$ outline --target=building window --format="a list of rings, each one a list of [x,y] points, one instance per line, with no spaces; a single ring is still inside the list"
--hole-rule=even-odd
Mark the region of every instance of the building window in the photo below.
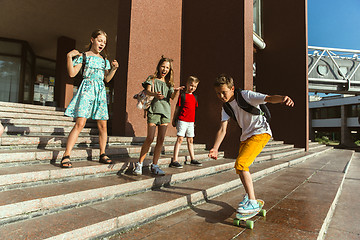
[[[262,38],[263,37],[262,32],[262,0],[253,0],[253,30],[256,34]]]
[[[54,99],[55,74],[56,65],[56,61],[48,59],[44,58],[38,57],[36,59],[36,78],[34,86],[34,92],[33,97],[35,105],[36,104],[42,105],[55,106]]]
[[[330,107],[318,108],[312,109],[312,119],[326,119],[337,118],[341,118],[341,108],[340,106],[336,106],[334,107]]]
[[[327,112],[327,118],[341,118],[341,107],[337,106],[339,107],[332,107],[326,108]]]
[[[28,103],[32,102],[32,85],[34,78],[34,55],[30,47],[26,42],[22,41],[14,40],[10,39],[0,38],[0,101],[13,102],[23,102]]]
[[[357,105],[353,105],[347,106],[347,117],[359,117],[360,115],[360,106],[359,104]]]
[[[19,57],[15,57],[1,56],[0,54],[0,86],[1,84],[0,93],[0,101],[11,102],[17,102],[19,93],[20,70],[21,64],[21,60]]]

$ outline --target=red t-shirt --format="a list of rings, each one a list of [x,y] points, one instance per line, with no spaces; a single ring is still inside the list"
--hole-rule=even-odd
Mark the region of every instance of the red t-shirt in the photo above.
[[[178,118],[179,120],[187,122],[195,122],[195,110],[197,106],[198,108],[198,103],[196,100],[196,99],[193,94],[185,93],[185,99],[184,104],[185,105],[181,106],[181,93],[180,96],[179,95],[177,106],[182,107],[181,111]]]

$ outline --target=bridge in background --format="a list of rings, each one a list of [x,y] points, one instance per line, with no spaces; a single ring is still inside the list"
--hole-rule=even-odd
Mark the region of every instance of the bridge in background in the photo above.
[[[360,94],[360,51],[358,50],[341,49],[320,47],[308,46],[308,67],[309,91],[312,92],[332,93],[347,94]]]

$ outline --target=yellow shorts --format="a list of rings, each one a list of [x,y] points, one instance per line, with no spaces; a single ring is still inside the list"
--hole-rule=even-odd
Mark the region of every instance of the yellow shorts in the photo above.
[[[255,135],[241,142],[240,144],[238,157],[237,158],[235,164],[236,173],[239,174],[241,170],[242,171],[249,171],[249,167],[253,162],[257,156],[262,150],[270,139],[271,137],[269,134],[265,133],[263,134]]]

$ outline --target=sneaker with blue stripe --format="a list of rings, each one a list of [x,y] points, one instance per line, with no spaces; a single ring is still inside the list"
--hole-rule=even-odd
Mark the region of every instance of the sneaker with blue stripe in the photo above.
[[[258,211],[259,211],[260,207],[258,202],[256,201],[258,200],[250,200],[243,206],[238,208],[237,211],[237,212],[241,214],[252,213]]]
[[[242,201],[239,203],[238,207],[242,207],[243,206],[249,201],[248,194],[245,194],[243,197]]]

